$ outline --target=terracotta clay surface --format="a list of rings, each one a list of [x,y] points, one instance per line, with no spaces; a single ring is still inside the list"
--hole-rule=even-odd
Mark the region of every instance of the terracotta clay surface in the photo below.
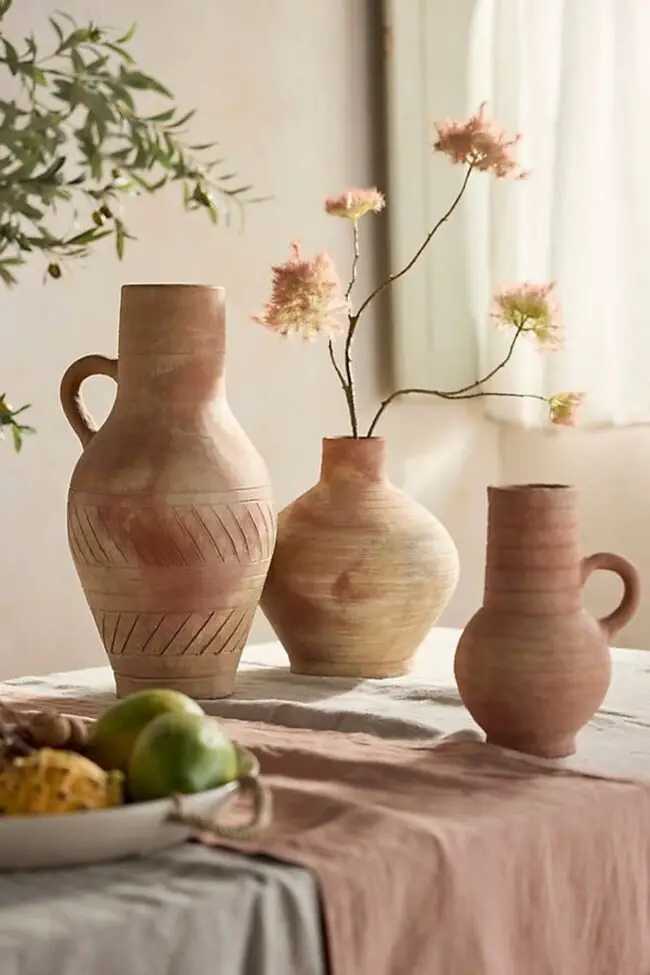
[[[385,443],[380,439],[324,439],[321,474],[318,484],[283,510],[278,517],[278,540],[262,598],[262,608],[289,656],[292,672],[320,676],[390,677],[406,673],[415,651],[450,599],[458,580],[458,555],[448,532],[429,512],[391,484],[385,475]]]
[[[577,490],[570,486],[541,484],[489,488],[488,532],[484,603],[463,632],[455,656],[455,675],[463,702],[492,743],[542,757],[557,758],[574,753],[576,734],[594,714],[604,698],[610,682],[609,640],[634,616],[639,600],[638,572],[627,560],[607,552],[581,558],[578,527]],[[625,587],[619,608],[602,620],[595,620],[582,606],[582,588],[588,576],[598,568],[618,573]]]
[[[128,285],[122,289],[118,361],[91,355],[71,365],[61,383],[61,399],[65,413],[85,448],[72,476],[68,501],[68,540],[77,572],[112,666],[120,696],[149,685],[171,687],[201,698],[224,697],[234,690],[237,668],[270,563],[275,537],[275,519],[267,468],[227,406],[224,375],[225,321],[223,288],[187,285]],[[100,372],[117,380],[117,397],[108,419],[98,431],[83,406],[79,391],[83,379]]]

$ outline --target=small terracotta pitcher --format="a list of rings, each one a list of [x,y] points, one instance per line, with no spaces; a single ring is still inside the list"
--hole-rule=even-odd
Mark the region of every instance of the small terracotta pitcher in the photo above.
[[[558,758],[574,753],[576,734],[588,721],[603,702],[611,679],[610,640],[633,616],[639,603],[639,578],[636,568],[623,558],[607,552],[581,558],[578,533],[577,489],[562,485],[531,484],[488,488],[488,529],[484,604],[463,631],[455,656],[455,675],[462,700],[491,743],[541,757]],[[624,591],[619,607],[602,620],[595,620],[582,606],[582,588],[588,576],[598,568],[615,572],[623,581]]]

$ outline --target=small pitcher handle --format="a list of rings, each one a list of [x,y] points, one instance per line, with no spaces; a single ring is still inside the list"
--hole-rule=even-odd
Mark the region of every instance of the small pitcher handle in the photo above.
[[[582,580],[584,584],[593,571],[600,570],[612,571],[620,577],[623,583],[624,591],[618,607],[608,615],[598,621],[608,637],[612,637],[629,622],[636,612],[640,601],[640,579],[638,571],[635,566],[623,557],[607,552],[600,552],[582,559]]]
[[[102,375],[107,376],[117,382],[118,376],[118,360],[99,355],[87,355],[77,360],[70,365],[64,374],[60,386],[60,399],[65,415],[84,448],[89,444],[98,429],[92,417],[86,408],[81,395],[81,384],[89,377],[95,375]]]

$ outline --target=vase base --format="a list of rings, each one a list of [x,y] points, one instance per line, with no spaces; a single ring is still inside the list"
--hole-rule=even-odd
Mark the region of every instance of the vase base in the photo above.
[[[115,675],[116,692],[119,699],[136,692],[149,689],[160,689],[173,690],[184,694],[196,700],[214,700],[221,699],[231,696],[235,691],[237,675],[235,671],[212,676],[186,677],[179,676],[161,677],[154,676],[150,678]]]
[[[410,672],[411,664],[411,658],[404,660],[384,662],[370,661],[337,661],[315,660],[291,660],[290,671],[294,675],[331,678],[345,678],[362,680],[367,679],[386,679],[404,676]]]
[[[553,740],[530,739],[526,740],[487,736],[486,743],[536,757],[548,759],[560,759],[568,757],[576,753],[576,742],[575,735]]]

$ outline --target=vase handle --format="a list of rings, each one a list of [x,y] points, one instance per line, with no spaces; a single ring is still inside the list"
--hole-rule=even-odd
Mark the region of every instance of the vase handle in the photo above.
[[[84,448],[89,444],[98,429],[92,417],[86,408],[81,395],[81,385],[89,377],[95,375],[102,375],[107,376],[117,382],[118,376],[118,360],[99,355],[87,355],[77,360],[69,366],[63,376],[60,386],[60,399],[65,415]]]
[[[608,615],[598,621],[609,637],[613,636],[629,622],[636,612],[640,599],[640,579],[638,571],[635,566],[623,557],[607,552],[601,552],[588,556],[582,560],[582,579],[583,585],[594,570],[602,570],[611,571],[619,576],[623,583],[624,591],[618,607]]]

